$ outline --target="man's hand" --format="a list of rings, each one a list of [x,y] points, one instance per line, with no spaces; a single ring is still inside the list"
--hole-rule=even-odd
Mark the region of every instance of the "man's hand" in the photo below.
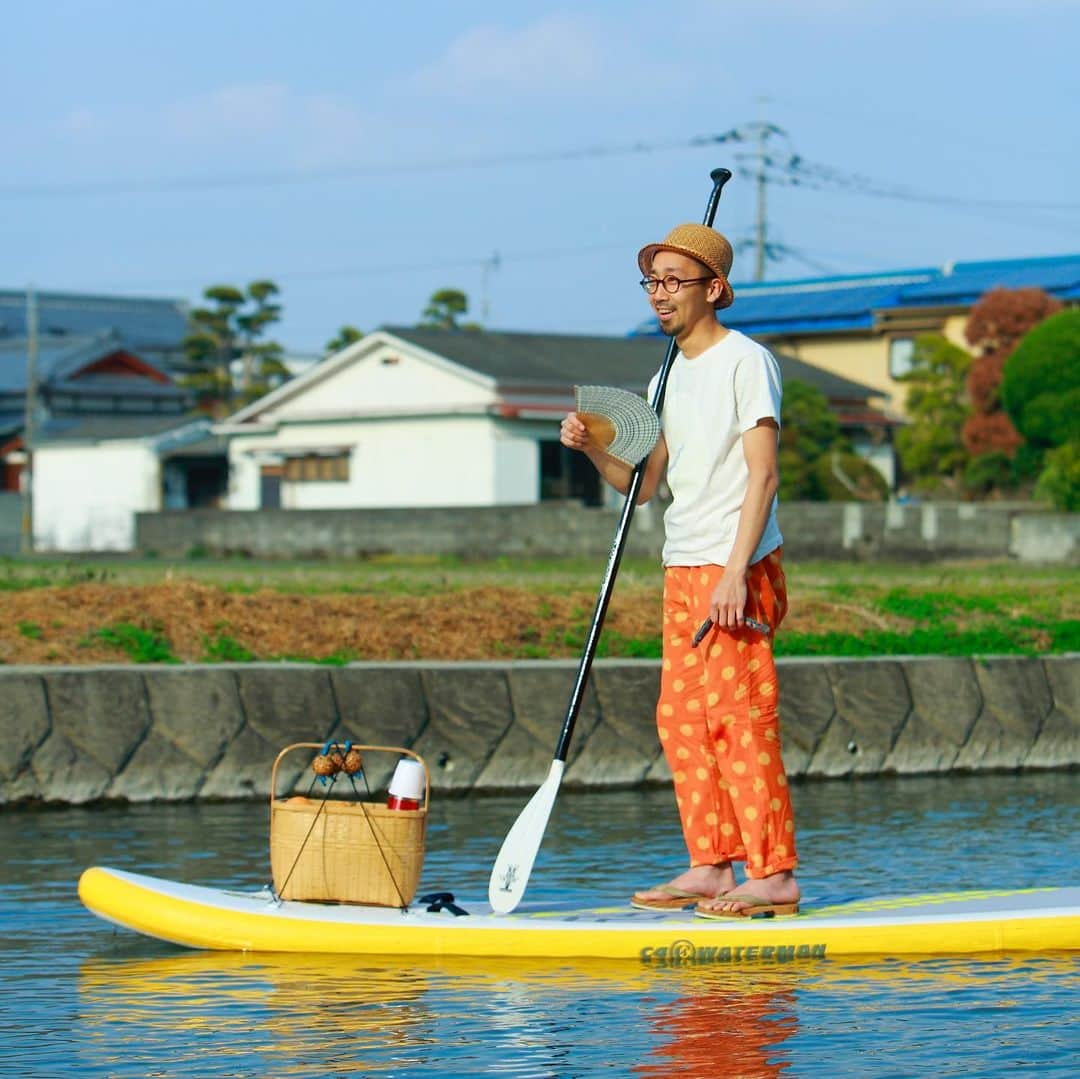
[[[570,413],[563,419],[560,429],[560,441],[562,445],[574,450],[585,451],[589,444],[587,429],[575,413]]]
[[[560,425],[560,443],[567,448],[585,453],[605,482],[621,493],[627,494],[634,471],[629,465],[607,453],[590,440],[586,426],[576,413],[568,413]],[[638,499],[638,505],[646,502],[653,496],[667,463],[667,451],[665,439],[661,435],[648,460]]]
[[[726,568],[711,597],[709,612],[714,623],[722,629],[734,630],[742,625],[747,597],[746,574]]]

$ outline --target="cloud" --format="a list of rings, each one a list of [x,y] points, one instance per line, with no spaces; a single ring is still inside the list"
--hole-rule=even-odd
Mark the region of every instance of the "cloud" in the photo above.
[[[470,28],[455,39],[434,63],[407,76],[405,84],[415,91],[460,97],[471,97],[498,92],[518,97],[563,97],[603,87],[612,71],[608,43],[597,25],[585,17],[568,14],[552,14],[518,29],[487,25]]]
[[[208,93],[169,104],[161,112],[163,133],[180,141],[193,143],[238,137],[261,137],[279,131],[299,118],[308,109],[308,101],[303,97],[292,98],[287,87],[277,83],[254,83],[223,87]]]
[[[229,146],[243,146],[243,156],[264,153],[287,161],[321,165],[349,159],[362,150],[371,125],[366,116],[348,99],[320,93],[298,93],[283,83],[257,82],[223,86],[208,92],[157,105],[80,105],[70,110],[60,126],[72,144],[83,149],[153,146],[162,151],[173,150],[199,158]]]

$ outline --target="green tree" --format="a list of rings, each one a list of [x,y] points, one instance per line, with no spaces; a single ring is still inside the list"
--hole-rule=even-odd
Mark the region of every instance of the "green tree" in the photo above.
[[[800,381],[792,381],[785,384],[781,415],[779,454],[780,483],[779,492],[781,500],[823,500],[828,497],[813,467],[818,459],[832,448],[840,439],[839,425],[824,394],[816,388]]]
[[[243,290],[231,285],[215,285],[204,290],[203,298],[211,304],[193,309],[189,316],[189,332],[184,341],[188,371],[179,381],[195,391],[201,407],[214,414],[220,415],[241,404],[254,399],[288,379],[289,373],[283,362],[283,349],[276,341],[261,339],[268,327],[281,318],[281,306],[274,301],[280,290],[271,280],[257,280]],[[235,373],[239,361],[239,376]]]
[[[969,457],[961,434],[970,411],[965,390],[967,375],[974,358],[970,354],[938,335],[927,334],[915,339],[911,370],[899,379],[907,385],[906,410],[911,422],[897,432],[896,443],[901,465],[917,491],[931,492],[942,486],[958,491]]]
[[[795,449],[807,457],[813,457],[830,448],[841,438],[839,423],[823,392],[807,383],[795,380],[785,383],[781,414],[782,420],[781,446]]]
[[[812,466],[813,479],[821,499],[835,501],[881,501],[887,498],[889,489],[884,476],[865,459],[849,449],[842,443],[819,456]]]
[[[1080,309],[1058,311],[1026,333],[1005,364],[1001,387],[1002,401],[1013,423],[1028,442],[1043,449],[1060,446],[1068,442],[1080,441]]]
[[[253,400],[287,379],[289,373],[283,362],[283,349],[277,342],[258,340],[267,328],[281,318],[281,305],[274,300],[280,294],[277,285],[270,280],[259,280],[248,284],[247,291],[248,308],[236,313],[236,322],[241,342],[241,360],[240,395],[243,402]]]
[[[347,324],[341,326],[334,338],[327,342],[324,348],[324,355],[331,355],[362,339],[364,333],[354,326]]]
[[[1045,467],[1038,480],[1035,489],[1035,497],[1047,499],[1057,510],[1071,513],[1080,512],[1080,438],[1062,444],[1045,455]]]
[[[422,313],[420,325],[426,327],[453,330],[462,328],[458,322],[459,317],[468,313],[469,303],[465,292],[453,288],[443,288],[433,293]]]
[[[211,406],[220,401],[228,401],[232,394],[231,364],[237,353],[237,329],[234,319],[244,302],[244,294],[234,286],[216,285],[203,290],[203,298],[215,306],[194,307],[189,315],[189,332],[183,342],[189,370],[181,382],[197,392],[201,404]]]
[[[864,459],[855,454],[840,430],[839,423],[825,396],[819,389],[801,381],[794,380],[784,384],[779,451],[780,484],[779,493],[782,500],[807,500],[814,501],[864,499],[880,500],[887,495],[887,485],[883,477]]]

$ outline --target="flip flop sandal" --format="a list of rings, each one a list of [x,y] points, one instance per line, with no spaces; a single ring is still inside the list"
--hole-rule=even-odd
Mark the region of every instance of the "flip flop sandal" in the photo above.
[[[642,894],[637,892],[630,900],[631,907],[642,910],[681,910],[695,905],[703,900],[710,900],[714,898],[700,893],[689,892],[667,885],[663,885],[645,890],[652,892],[664,892],[667,898],[655,899],[643,899],[638,897]]]
[[[720,911],[703,908],[700,903],[696,906],[695,916],[703,919],[716,920],[725,920],[735,918],[744,918],[786,916],[797,915],[799,911],[799,903],[773,903],[760,897],[730,893],[713,900],[706,900],[711,903],[719,900],[746,903],[747,907],[741,910]]]

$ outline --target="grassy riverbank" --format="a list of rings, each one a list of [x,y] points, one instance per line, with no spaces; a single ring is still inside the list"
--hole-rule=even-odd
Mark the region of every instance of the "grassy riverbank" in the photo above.
[[[0,661],[7,664],[86,664],[108,662],[227,662],[292,659],[342,664],[354,660],[555,658],[578,657],[590,622],[604,566],[588,561],[500,561],[475,564],[447,558],[381,559],[336,563],[93,560],[89,561],[13,560],[0,563]],[[787,566],[792,608],[776,642],[777,655],[1022,654],[1080,651],[1080,576],[1074,571],[1023,566],[1004,561],[936,564],[798,563]],[[660,573],[655,564],[627,560],[621,569],[598,653],[603,656],[659,656]]]

